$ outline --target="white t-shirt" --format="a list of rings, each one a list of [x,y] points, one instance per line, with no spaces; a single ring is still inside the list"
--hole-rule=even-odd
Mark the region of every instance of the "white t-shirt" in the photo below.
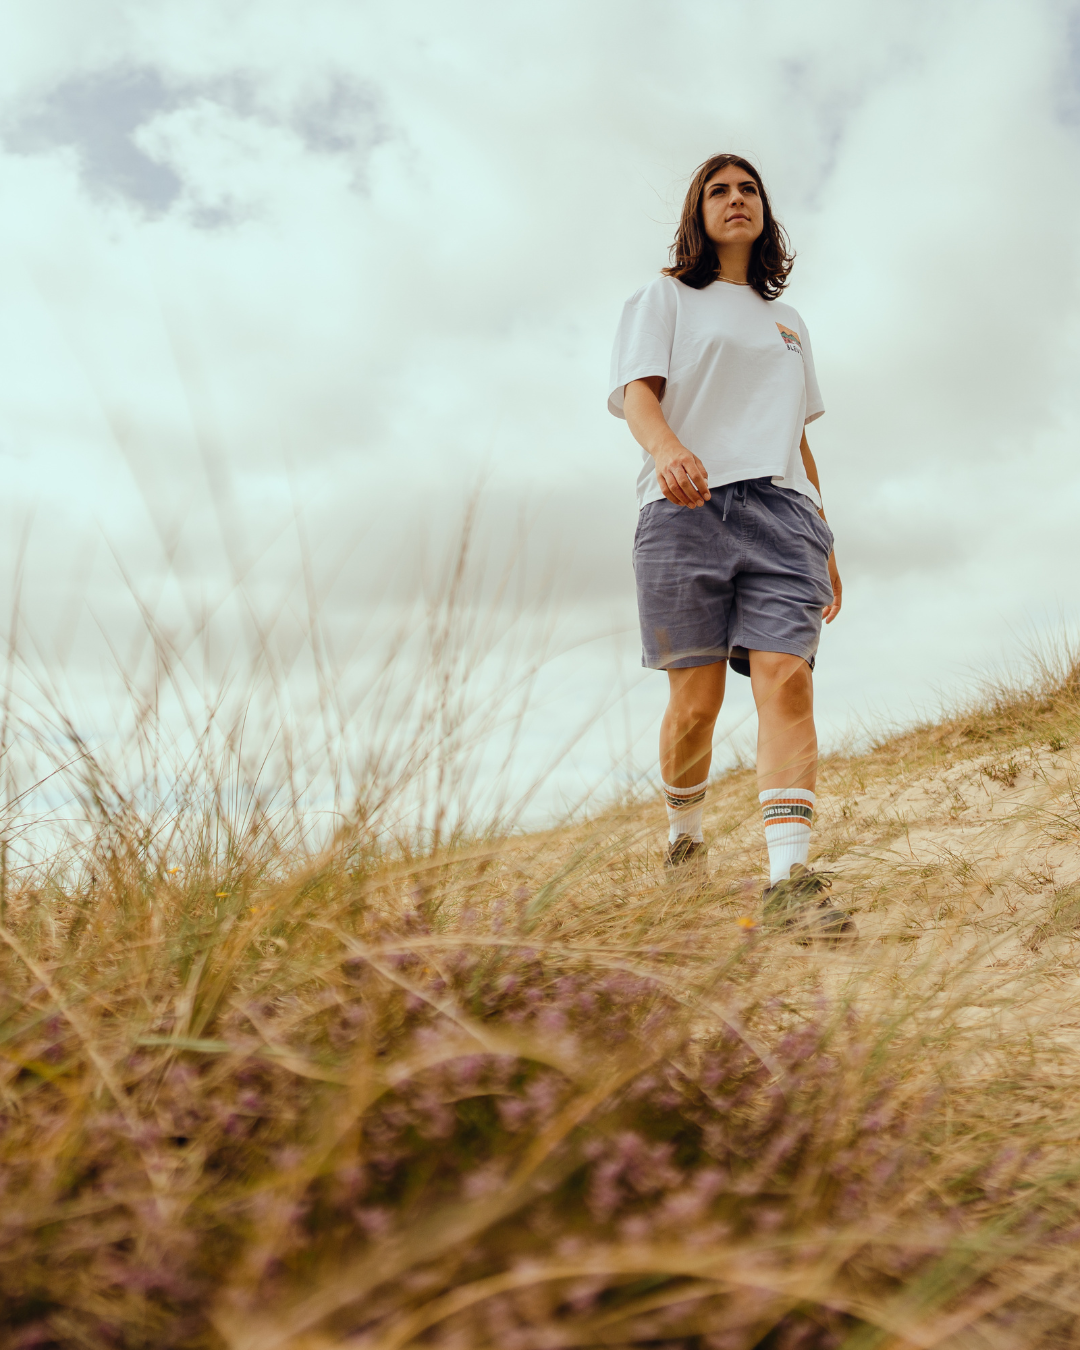
[[[705,464],[710,488],[749,478],[770,477],[775,484],[803,493],[820,508],[820,498],[805,474],[800,449],[803,426],[824,413],[806,326],[797,311],[782,302],[764,300],[754,289],[717,280],[699,291],[667,276],[658,276],[627,300],[616,336],[611,365],[609,411],[622,418],[625,385],[638,378],[660,376],[667,380],[661,406],[670,429]],[[662,497],[651,456],[643,450],[637,485],[639,508]]]

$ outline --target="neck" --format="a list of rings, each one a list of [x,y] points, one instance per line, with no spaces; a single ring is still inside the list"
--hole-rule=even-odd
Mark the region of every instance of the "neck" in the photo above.
[[[720,275],[728,280],[743,284],[747,283],[752,246],[748,244],[718,245],[716,249]]]

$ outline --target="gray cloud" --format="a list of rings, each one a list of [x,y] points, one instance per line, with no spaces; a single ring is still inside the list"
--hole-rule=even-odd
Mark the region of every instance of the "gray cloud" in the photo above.
[[[184,195],[185,181],[173,166],[147,153],[138,143],[138,132],[157,116],[207,100],[255,121],[292,130],[311,153],[351,157],[360,177],[369,152],[389,136],[375,92],[370,86],[337,76],[315,95],[300,98],[288,109],[275,108],[252,77],[242,74],[202,81],[171,81],[153,66],[118,66],[68,77],[39,95],[32,105],[8,117],[2,135],[9,150],[30,155],[66,149],[75,151],[83,184],[92,195],[121,197],[152,217],[162,216]],[[243,214],[218,206],[196,206],[190,214],[196,228],[213,229],[238,220]]]
[[[1080,8],[1075,8],[1070,15],[1065,26],[1063,49],[1063,61],[1058,102],[1059,114],[1066,123],[1080,126]]]
[[[118,194],[143,208],[148,214],[157,215],[168,209],[183,191],[180,177],[168,166],[157,162],[142,151],[133,139],[134,132],[154,115],[177,106],[178,96],[153,68],[109,70],[74,76],[60,82],[38,100],[37,106],[10,122],[4,138],[11,149],[30,155],[68,147],[77,153],[83,182],[93,194]]]
[[[324,153],[356,155],[365,154],[388,138],[389,132],[382,118],[379,102],[370,86],[337,78],[326,91],[315,97],[304,101],[296,108],[290,124],[311,150]]]

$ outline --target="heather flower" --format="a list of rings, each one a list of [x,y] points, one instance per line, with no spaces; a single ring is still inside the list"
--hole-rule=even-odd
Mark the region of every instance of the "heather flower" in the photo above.
[[[768,1289],[728,1288],[667,1306],[643,1306],[678,1285],[680,1253],[692,1271],[711,1250],[745,1242],[761,1265],[763,1287],[796,1267],[837,1259],[837,1286],[903,1308],[935,1257],[964,1261],[958,1238],[1002,1226],[1038,1260],[1075,1242],[1077,1211],[1061,1155],[1039,1158],[1038,1139],[1003,1142],[977,1113],[978,1092],[959,1071],[946,1087],[921,1089],[920,1023],[904,1026],[900,992],[882,1022],[871,1004],[856,1019],[771,957],[777,943],[742,944],[728,910],[681,908],[638,887],[634,848],[619,849],[617,896],[606,865],[582,874],[531,923],[526,947],[482,941],[522,915],[531,895],[497,859],[486,873],[448,849],[409,891],[408,866],[351,852],[347,878],[321,865],[299,883],[243,878],[240,864],[221,869],[246,918],[233,930],[201,908],[213,890],[156,885],[153,904],[169,935],[155,948],[136,917],[94,961],[124,970],[98,1004],[84,992],[108,983],[70,944],[49,978],[67,980],[125,1094],[121,1111],[64,1019],[15,995],[4,1009],[7,1057],[0,1061],[0,1232],[17,1258],[0,1264],[0,1301],[23,1310],[4,1343],[72,1350],[80,1343],[176,1350],[208,1340],[207,1310],[239,1309],[248,1325],[332,1288],[335,1272],[401,1262],[303,1335],[376,1342],[397,1333],[420,1306],[439,1309],[456,1288],[533,1272],[524,1286],[464,1305],[417,1335],[431,1347],[533,1350],[600,1338],[623,1346],[747,1350],[767,1335],[771,1350],[825,1350],[859,1329],[827,1307],[794,1310]],[[390,968],[444,1001],[440,1011],[347,950],[354,936],[383,952]],[[110,1338],[77,1308],[86,1288],[109,1297]],[[537,1044],[568,1057],[567,1075],[529,1057]],[[0,950],[6,988],[29,985],[26,971]],[[834,1235],[870,1231],[850,1264]],[[188,1029],[201,1046],[183,1050],[151,1043]],[[1007,1311],[975,1325],[972,1335],[1005,1327]],[[28,1301],[38,1288],[72,1321]],[[493,1204],[524,1176],[509,1213]],[[406,935],[424,934],[416,952],[391,950]],[[712,942],[732,961],[730,977],[713,964]],[[652,1243],[665,1251],[665,1269],[647,1269]],[[1031,1326],[1024,1315],[1008,1336],[1020,1344]],[[545,864],[529,861],[527,874],[546,886]],[[58,1083],[36,1072],[50,1063],[64,1065]],[[550,1261],[564,1263],[557,1280],[543,1277]],[[993,1281],[991,1245],[978,1253]],[[611,966],[623,960],[657,976]]]
[[[475,1087],[479,1082],[482,1074],[487,1065],[485,1057],[481,1055],[460,1056],[452,1065],[452,1073],[456,1086],[460,1089],[467,1089]]]
[[[454,1111],[444,1103],[431,1100],[416,1116],[416,1129],[422,1139],[434,1141],[448,1139],[453,1133],[456,1119]]]
[[[393,1214],[388,1208],[369,1206],[352,1210],[357,1225],[368,1238],[374,1240],[385,1236],[393,1229]]]
[[[497,1104],[497,1110],[503,1127],[511,1132],[515,1132],[523,1128],[531,1118],[533,1114],[529,1103],[518,1098],[500,1098]]]
[[[628,1242],[643,1242],[651,1236],[655,1227],[655,1223],[653,1219],[642,1214],[633,1214],[620,1219],[617,1225],[617,1231],[621,1239]]]
[[[370,1178],[367,1170],[359,1161],[349,1160],[335,1167],[330,1177],[329,1191],[334,1204],[347,1208],[354,1202],[366,1195],[370,1187]]]
[[[499,1163],[493,1162],[484,1165],[465,1175],[462,1180],[462,1194],[469,1199],[476,1199],[492,1193],[500,1188],[505,1178],[505,1170]]]

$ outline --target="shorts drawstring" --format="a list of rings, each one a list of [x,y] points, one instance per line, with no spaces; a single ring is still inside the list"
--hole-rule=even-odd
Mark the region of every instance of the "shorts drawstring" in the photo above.
[[[747,483],[746,479],[726,484],[722,520],[726,521],[733,497],[741,503],[745,503]]]

